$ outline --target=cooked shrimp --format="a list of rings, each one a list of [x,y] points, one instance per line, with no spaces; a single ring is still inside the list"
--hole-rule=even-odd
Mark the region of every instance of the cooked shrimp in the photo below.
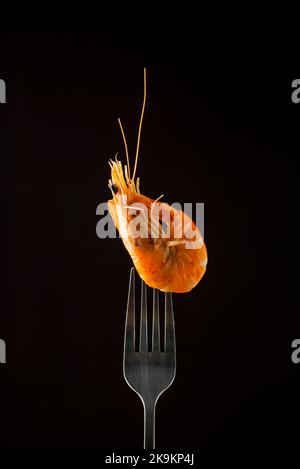
[[[124,143],[127,162],[123,169],[122,163],[116,159],[109,162],[111,170],[111,177],[109,184],[113,197],[108,203],[109,211],[124,243],[140,276],[148,286],[164,291],[180,293],[187,292],[196,286],[205,273],[207,262],[207,251],[198,227],[187,214],[165,203],[159,202],[162,196],[155,200],[140,194],[139,178],[135,179],[138,157],[141,131],[146,99],[146,69],[144,69],[144,96],[138,134],[134,168],[132,178],[130,172],[130,164],[126,140],[120,118],[118,120]]]

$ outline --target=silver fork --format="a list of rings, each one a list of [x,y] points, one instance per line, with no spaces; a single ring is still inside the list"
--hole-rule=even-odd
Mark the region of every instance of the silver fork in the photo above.
[[[135,332],[136,328],[135,313],[135,269],[132,268],[130,274],[124,341],[123,370],[124,377],[128,385],[138,394],[142,401],[144,409],[144,449],[155,449],[155,414],[156,404],[160,396],[172,383],[175,377],[176,369],[176,356],[175,333],[174,319],[171,293],[165,293],[165,318],[164,351],[162,351],[160,341],[159,298],[159,291],[153,288],[153,316],[152,331],[151,352],[148,351],[147,288],[142,280],[141,293],[140,330],[139,345],[138,351],[135,350]]]

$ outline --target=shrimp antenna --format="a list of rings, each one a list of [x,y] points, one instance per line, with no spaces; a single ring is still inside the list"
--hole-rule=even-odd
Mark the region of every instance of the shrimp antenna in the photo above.
[[[144,68],[144,95],[142,109],[139,126],[138,135],[136,152],[134,169],[133,176],[132,180],[134,181],[137,165],[139,151],[140,139],[142,124],[144,113],[145,106],[146,100],[146,68]]]
[[[121,122],[120,118],[118,118],[118,122],[121,130],[122,135],[125,148],[127,162],[128,168],[128,177],[130,180],[130,164],[129,160],[128,149],[126,140],[123,128]]]

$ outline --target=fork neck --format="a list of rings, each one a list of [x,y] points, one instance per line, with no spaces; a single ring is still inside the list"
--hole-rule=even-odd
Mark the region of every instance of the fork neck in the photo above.
[[[155,416],[156,402],[152,401],[151,401],[144,403],[144,449],[155,449]]]

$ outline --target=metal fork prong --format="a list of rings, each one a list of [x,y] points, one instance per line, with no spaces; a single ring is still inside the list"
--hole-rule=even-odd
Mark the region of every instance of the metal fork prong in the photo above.
[[[155,289],[153,289],[153,312],[152,333],[152,351],[160,351],[160,328],[159,307],[159,291]]]
[[[165,348],[165,352],[174,354],[175,350],[175,329],[173,309],[172,298],[172,293],[165,292],[165,297]]]
[[[148,352],[148,335],[147,328],[148,330],[147,313],[147,289],[146,285],[143,280],[142,282],[141,289],[141,304],[140,325],[140,335],[139,352],[144,353]]]
[[[132,266],[130,273],[129,285],[127,305],[126,319],[125,330],[125,338],[124,343],[125,349],[130,350],[135,350],[135,270]]]

